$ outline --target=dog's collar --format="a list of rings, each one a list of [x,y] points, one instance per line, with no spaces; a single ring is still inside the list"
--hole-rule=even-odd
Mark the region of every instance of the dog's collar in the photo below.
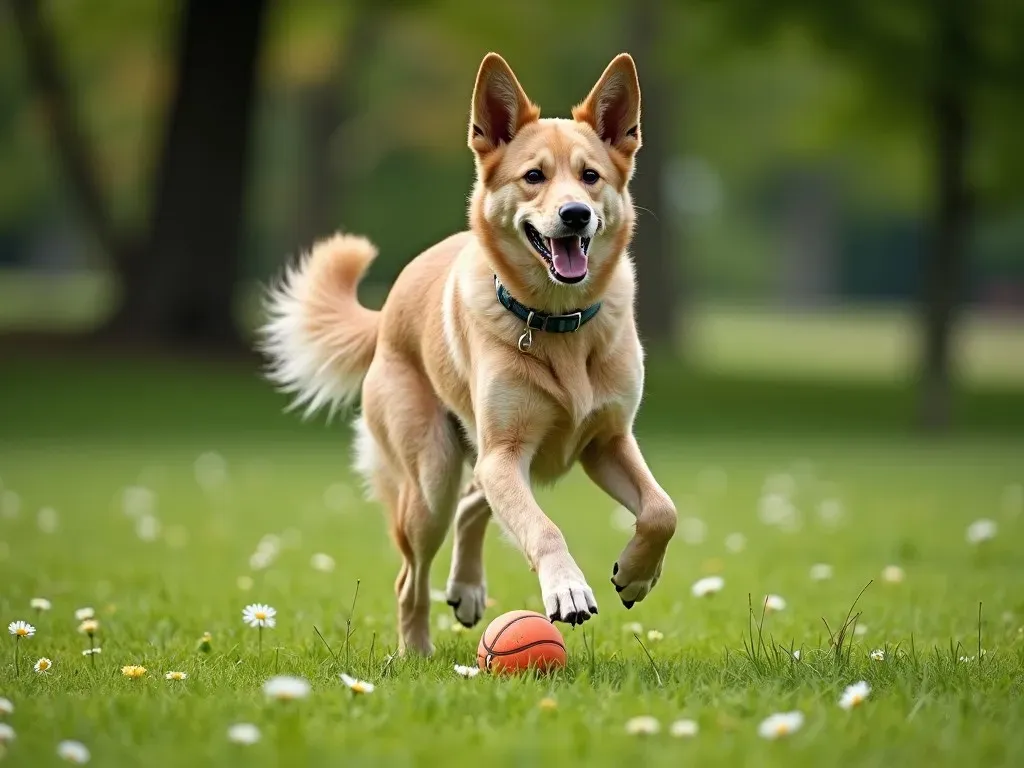
[[[574,333],[596,316],[601,308],[601,301],[584,309],[565,314],[549,314],[532,309],[519,302],[512,296],[495,275],[494,280],[497,299],[501,305],[527,325],[525,331],[519,342],[520,351],[526,351],[532,345],[532,330],[553,333]]]

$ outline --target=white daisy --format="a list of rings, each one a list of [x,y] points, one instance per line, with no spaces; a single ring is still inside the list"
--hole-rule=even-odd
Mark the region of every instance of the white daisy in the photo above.
[[[335,568],[335,560],[329,555],[325,553],[316,553],[311,557],[310,564],[313,569],[325,573],[333,572]]]
[[[468,678],[474,677],[480,673],[480,667],[455,664],[454,669],[455,673],[463,677]]]
[[[699,726],[696,721],[689,719],[681,719],[672,723],[669,729],[669,733],[674,737],[681,738],[688,738],[696,736],[699,731]]]
[[[614,509],[611,515],[610,522],[612,528],[624,532],[631,532],[635,529],[636,519],[632,512],[620,505]]]
[[[623,625],[623,631],[630,634],[634,634],[639,635],[643,634],[644,630],[642,625],[638,622],[628,622]]]
[[[122,494],[122,511],[128,517],[137,518],[153,514],[156,506],[156,498],[154,493],[148,488],[141,486],[130,486],[123,489]]]
[[[205,491],[212,491],[226,484],[227,478],[227,463],[223,456],[215,452],[207,452],[198,456],[194,464],[194,474],[197,482]]]
[[[257,743],[261,737],[260,731],[256,725],[248,723],[238,723],[230,726],[227,733],[228,740],[234,743],[242,745],[251,745]]]
[[[24,621],[14,621],[9,624],[8,629],[10,634],[20,639],[23,638],[31,638],[35,633],[35,627]]]
[[[860,681],[849,686],[847,686],[840,698],[838,703],[841,708],[845,710],[850,710],[858,706],[866,700],[871,690],[871,686],[865,681]]]
[[[188,677],[187,673],[179,671],[168,671],[165,675],[165,679],[172,681],[179,681],[184,680]]]
[[[95,612],[92,607],[83,607],[75,611],[75,617],[79,622],[94,618]]]
[[[764,609],[768,612],[779,611],[785,610],[787,606],[785,599],[778,595],[774,594],[767,594],[763,602]]]
[[[692,595],[699,598],[709,596],[721,591],[724,587],[724,579],[720,576],[710,576],[699,579],[692,585],[691,589]]]
[[[49,611],[52,607],[51,603],[47,598],[31,598],[30,605],[31,608],[40,612]]]
[[[650,716],[637,716],[627,721],[625,727],[627,733],[633,735],[653,735],[658,733],[661,729],[661,725],[657,718]]]
[[[273,628],[276,623],[276,610],[271,606],[264,604],[255,603],[247,606],[243,611],[243,622],[254,628],[261,627]]]
[[[9,699],[0,697],[0,715],[8,715],[13,714],[14,710],[13,703]]]
[[[971,523],[966,530],[966,539],[968,543],[976,545],[992,539],[997,535],[997,526],[996,522],[990,519],[982,518]]]
[[[657,630],[652,629],[648,631],[647,635],[647,639],[652,642],[656,642],[660,641],[664,639],[664,634]]]
[[[844,510],[842,502],[837,499],[826,499],[821,501],[818,507],[818,515],[822,522],[830,526],[835,526],[839,524],[844,516]]]
[[[50,670],[54,663],[48,658],[42,656],[35,664],[33,668],[38,673],[44,673]]]
[[[882,576],[883,580],[889,583],[900,583],[904,580],[905,576],[904,570],[899,565],[888,565],[883,569]]]
[[[372,683],[359,680],[343,673],[339,675],[342,682],[355,693],[366,694],[374,693],[375,687]]]
[[[59,515],[57,511],[51,507],[44,507],[39,510],[37,516],[37,525],[40,531],[46,534],[52,534],[57,531],[59,524]]]
[[[870,658],[875,661],[885,661],[885,653],[883,649],[874,649],[870,654]]]
[[[758,733],[763,738],[774,740],[791,734],[800,729],[804,722],[803,712],[793,711],[791,712],[772,714],[759,724]]]
[[[88,763],[91,757],[89,749],[85,745],[80,742],[71,740],[63,740],[57,746],[57,753],[60,758],[68,762],[79,764],[83,764]]]
[[[6,723],[0,723],[0,744],[4,744],[14,740],[16,738],[16,734],[13,728]]]
[[[685,543],[695,546],[704,542],[707,532],[707,525],[702,519],[695,517],[686,517],[679,520],[678,531],[681,538]]]
[[[102,653],[102,650],[99,646],[94,648],[88,649],[82,651],[82,656],[90,656]]]
[[[812,581],[822,581],[831,579],[833,575],[833,569],[831,565],[824,563],[819,563],[812,565],[809,575]]]
[[[302,699],[308,696],[311,690],[309,682],[303,678],[292,676],[275,676],[266,681],[262,689],[267,697],[280,701],[289,701]]]
[[[800,649],[796,649],[792,651],[792,655],[795,660],[799,661],[801,658],[801,651]]]
[[[99,621],[95,619],[86,619],[80,623],[78,630],[80,633],[92,636],[99,630]]]
[[[734,554],[738,554],[744,550],[746,546],[746,538],[743,533],[736,532],[727,536],[725,540],[725,546],[728,551]]]
[[[276,557],[276,553],[261,549],[256,551],[250,556],[249,563],[250,568],[255,571],[263,570],[269,567],[273,562]]]
[[[136,520],[136,534],[139,539],[145,542],[152,542],[158,540],[161,530],[161,525],[159,520],[153,515],[143,515]]]

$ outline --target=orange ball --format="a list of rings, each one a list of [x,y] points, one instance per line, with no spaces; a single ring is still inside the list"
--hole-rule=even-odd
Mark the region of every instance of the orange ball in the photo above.
[[[522,672],[532,669],[547,671],[564,666],[567,659],[564,641],[560,632],[546,616],[532,611],[516,610],[498,616],[486,628],[478,646],[478,665],[482,670],[500,673]]]

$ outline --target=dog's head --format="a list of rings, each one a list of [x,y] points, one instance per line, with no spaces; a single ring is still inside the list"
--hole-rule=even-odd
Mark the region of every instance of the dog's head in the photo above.
[[[634,62],[628,54],[621,54],[612,61],[584,101],[572,110],[573,119],[539,119],[540,109],[530,101],[508,64],[493,52],[485,57],[478,72],[472,103],[468,142],[476,157],[477,181],[471,206],[471,226],[484,243],[500,278],[520,300],[543,300],[547,305],[579,306],[579,299],[601,293],[631,237],[634,213],[627,186],[633,171],[634,156],[640,145],[640,91]]]

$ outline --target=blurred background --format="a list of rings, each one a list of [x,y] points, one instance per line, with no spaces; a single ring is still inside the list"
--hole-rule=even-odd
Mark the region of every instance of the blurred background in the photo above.
[[[363,293],[367,304],[380,304],[394,275],[420,250],[463,226],[473,170],[465,139],[469,101],[478,61],[490,49],[503,54],[545,116],[568,115],[614,54],[627,49],[637,60],[642,85],[644,142],[633,187],[640,213],[634,250],[640,278],[638,314],[650,357],[649,423],[679,427],[982,429],[1019,435],[1024,424],[1024,40],[1024,4],[999,0],[869,0],[841,6],[809,0],[523,1],[514,5],[458,0],[254,0],[232,4],[187,0],[0,0],[0,394],[9,436],[39,436],[39,414],[71,414],[91,381],[101,391],[115,377],[126,397],[139,394],[139,428],[214,416],[190,409],[219,381],[239,424],[275,419],[281,401],[256,380],[252,340],[262,285],[314,239],[340,228],[369,235],[382,249]],[[103,420],[129,406],[79,407],[78,417],[126,430],[131,419]],[[261,393],[248,411],[230,392]]]

